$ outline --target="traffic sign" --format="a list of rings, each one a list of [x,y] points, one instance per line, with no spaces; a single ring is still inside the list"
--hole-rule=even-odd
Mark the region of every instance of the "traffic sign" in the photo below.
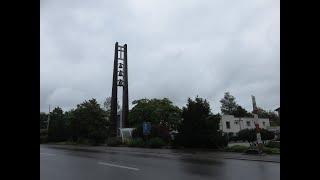
[[[149,122],[144,122],[143,125],[143,134],[145,135],[149,135],[151,130],[151,123]]]

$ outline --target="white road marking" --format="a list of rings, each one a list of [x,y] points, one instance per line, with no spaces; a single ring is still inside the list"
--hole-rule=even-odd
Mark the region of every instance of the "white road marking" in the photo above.
[[[131,167],[123,166],[109,163],[101,162],[100,162],[97,164],[103,165],[115,167],[128,169],[137,171],[141,169]]]

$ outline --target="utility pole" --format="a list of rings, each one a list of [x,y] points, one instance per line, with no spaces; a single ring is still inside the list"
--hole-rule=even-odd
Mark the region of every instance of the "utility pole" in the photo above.
[[[262,143],[260,131],[259,125],[258,114],[257,115],[258,111],[257,113],[258,110],[256,104],[255,98],[252,94],[253,111],[254,118],[254,122],[256,129],[257,138],[258,148],[257,146],[259,153],[262,153]]]
[[[47,132],[49,128],[50,118],[50,106],[49,104],[49,110],[48,117],[47,128]]]

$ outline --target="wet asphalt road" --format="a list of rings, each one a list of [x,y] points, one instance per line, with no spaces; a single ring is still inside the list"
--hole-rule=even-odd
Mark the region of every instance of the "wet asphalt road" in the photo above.
[[[192,158],[181,158],[163,157],[148,155],[140,155],[124,153],[106,152],[101,152],[79,151],[52,148],[40,145],[40,179],[43,180],[150,180],[210,180],[276,180],[280,179],[280,163],[240,160],[224,159],[214,160],[199,160]]]

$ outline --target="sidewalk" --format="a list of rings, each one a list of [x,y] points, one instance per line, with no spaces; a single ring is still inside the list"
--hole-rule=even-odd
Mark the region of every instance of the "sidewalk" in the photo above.
[[[119,153],[134,154],[144,156],[153,156],[169,158],[193,158],[213,160],[218,159],[232,159],[243,160],[258,161],[271,162],[280,163],[280,155],[250,155],[241,153],[225,152],[204,150],[186,149],[153,149],[145,148],[123,147],[117,147],[97,146],[75,145],[64,145],[46,144],[44,146],[61,149],[80,150],[98,152],[106,152]]]

